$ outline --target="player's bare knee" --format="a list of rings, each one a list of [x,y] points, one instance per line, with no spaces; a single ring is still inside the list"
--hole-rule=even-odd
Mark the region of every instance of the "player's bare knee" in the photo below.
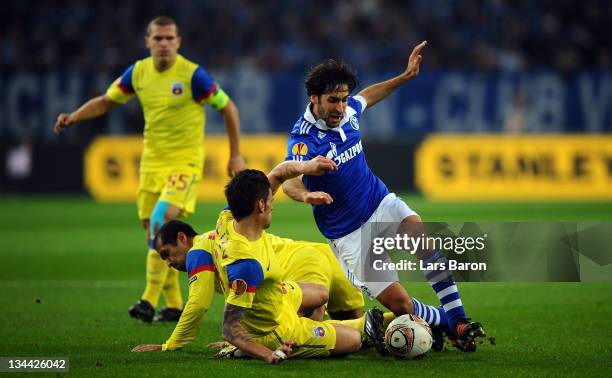
[[[400,224],[398,231],[399,234],[406,234],[415,237],[420,237],[425,234],[425,229],[421,219],[418,215],[412,215],[405,218]]]
[[[304,282],[298,282],[298,284],[302,290],[303,296],[303,300],[302,302],[304,306],[313,309],[317,307],[325,305],[329,299],[329,294],[328,290],[325,286],[317,284]]]
[[[420,216],[416,214],[415,214],[407,217],[402,220],[402,223],[406,222],[421,223],[422,223],[422,220]]]
[[[308,318],[309,318],[316,321],[323,321],[325,316],[325,308],[324,306],[320,306],[316,308]]]
[[[321,305],[325,305],[329,300],[329,294],[328,290],[324,286],[318,285],[317,294],[319,298],[319,303],[320,301]]]
[[[316,284],[312,284],[309,286],[311,289],[317,305],[322,306],[326,304],[328,302],[329,298],[329,294],[328,290],[325,286]]]
[[[166,223],[170,221],[178,218],[181,214],[181,209],[176,206],[169,204],[164,215],[164,223]]]

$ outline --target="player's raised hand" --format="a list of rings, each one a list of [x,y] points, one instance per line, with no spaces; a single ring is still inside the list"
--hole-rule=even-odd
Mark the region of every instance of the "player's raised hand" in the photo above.
[[[54,131],[56,134],[60,134],[66,131],[67,128],[74,123],[70,115],[71,114],[63,113],[58,116],[56,123],[54,127]]]
[[[140,344],[132,349],[131,352],[161,352],[162,350],[162,345],[156,344]]]
[[[337,169],[336,163],[332,160],[322,156],[318,156],[304,163],[303,174],[306,175],[316,176],[320,176],[324,174],[328,171],[332,171]]]
[[[422,58],[421,52],[425,47],[427,45],[427,41],[423,41],[418,45],[414,48],[409,58],[408,63],[406,70],[406,74],[411,78],[418,75]]]
[[[328,205],[333,202],[333,198],[328,193],[320,191],[314,192],[308,192],[304,194],[303,198],[303,202],[308,204],[315,205]]]
[[[245,169],[246,169],[246,164],[244,158],[240,155],[234,157],[230,157],[227,168],[227,172],[230,177],[234,177],[237,173]]]

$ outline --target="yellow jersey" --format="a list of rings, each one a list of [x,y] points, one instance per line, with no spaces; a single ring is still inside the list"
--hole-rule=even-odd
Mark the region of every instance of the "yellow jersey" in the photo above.
[[[287,240],[266,233],[258,242],[248,242],[242,235],[236,234],[233,228],[233,218],[230,211],[223,211],[218,220],[217,229],[194,237],[193,246],[186,254],[186,267],[189,283],[189,292],[187,301],[180,319],[171,336],[162,346],[162,350],[174,350],[182,348],[192,342],[198,334],[202,317],[211,305],[214,292],[222,293],[227,303],[249,308],[242,320],[244,327],[255,336],[270,333],[278,324],[279,310],[282,304],[282,287],[280,283],[281,271],[272,245]],[[257,254],[262,260],[254,261],[253,255],[245,251],[253,243],[256,247],[262,247],[271,254]],[[263,267],[259,261],[267,261],[270,256],[270,266]],[[227,273],[236,283],[232,289]],[[239,279],[244,281],[244,285],[238,284]],[[234,241],[230,243],[228,234]],[[231,231],[226,233],[231,224]],[[243,264],[246,259],[248,265]]]
[[[275,244],[284,240],[263,231],[261,237],[255,241],[250,241],[245,237],[234,230],[234,218],[229,210],[225,210],[220,213],[215,229],[213,249],[212,254],[214,265],[218,274],[218,285],[224,295],[226,303],[247,308],[241,323],[249,333],[255,336],[269,334],[279,325],[280,310],[282,306],[284,290],[282,283],[283,272],[274,249]]]
[[[150,172],[171,167],[184,169],[198,174],[202,173],[204,157],[204,143],[205,115],[204,104],[207,103],[219,110],[227,105],[229,98],[210,75],[201,67],[179,55],[172,67],[162,72],[156,70],[151,57],[138,61],[128,68],[107,90],[106,96],[115,103],[123,104],[135,96],[139,99],[143,111],[145,123],[144,132],[144,146],[140,164],[140,172]]]
[[[245,323],[246,315],[243,319],[243,325],[256,336],[267,333],[276,328],[280,318],[282,297],[275,293],[283,293],[284,288],[280,281],[299,281],[315,283],[326,286],[330,292],[329,310],[334,311],[344,311],[363,307],[364,303],[362,294],[349,283],[327,244],[295,241],[264,232],[261,239],[255,242],[250,242],[240,235],[236,239],[240,248],[247,248],[253,244],[255,249],[270,246],[276,258],[271,260],[271,272],[267,277],[269,282],[262,288],[261,284],[249,292],[248,285],[253,280],[248,280],[243,300],[232,288],[228,281],[227,268],[239,256],[230,249],[236,247],[236,243],[229,243],[229,237],[222,237],[224,230],[230,230],[229,234],[236,236],[233,227],[233,219],[229,211],[224,211],[219,218],[217,229],[223,232],[219,235],[215,229],[194,237],[193,245],[186,255],[186,266],[189,282],[189,294],[183,313],[172,334],[163,346],[162,350],[176,350],[184,347],[193,341],[199,332],[202,317],[211,305],[214,292],[224,293],[225,298],[232,296],[232,305],[251,304],[250,313],[250,323]],[[268,306],[260,301],[264,300],[266,287],[273,288],[268,294],[274,298]],[[225,274],[221,276],[217,270],[217,265],[225,266]],[[247,257],[243,252],[240,257]],[[227,257],[223,258],[224,251]]]

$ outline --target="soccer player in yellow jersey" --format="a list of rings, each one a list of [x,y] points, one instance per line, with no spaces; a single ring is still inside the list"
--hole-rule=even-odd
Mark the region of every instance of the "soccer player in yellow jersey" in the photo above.
[[[281,267],[282,281],[296,281],[301,287],[308,286],[297,314],[316,320],[323,320],[324,306],[327,302],[327,309],[332,319],[356,319],[363,316],[364,299],[360,291],[353,286],[345,276],[327,244],[302,241],[295,241],[268,234]],[[189,283],[189,295],[182,315],[170,338],[162,345],[151,345],[151,351],[162,350],[175,350],[183,348],[193,341],[198,335],[202,316],[209,309],[213,297],[212,293],[221,290],[216,283],[212,258],[216,236],[215,230],[198,235],[192,227],[182,221],[174,220],[165,224],[156,236],[156,248],[162,257],[168,264],[188,273]]]
[[[198,238],[185,259],[185,254],[175,253],[189,247],[188,240],[189,236],[184,233],[177,233],[176,248],[171,248],[172,242],[165,240],[156,240],[159,253],[171,264],[189,270],[193,286],[204,275],[214,275],[221,290],[224,294],[226,304],[223,325],[223,337],[246,354],[263,360],[269,363],[279,363],[288,357],[320,357],[355,352],[360,348],[363,329],[370,340],[382,343],[383,331],[383,316],[379,309],[371,310],[363,319],[338,322],[321,322],[298,316],[298,312],[308,291],[308,286],[289,281],[282,282],[282,268],[273,245],[285,240],[266,233],[265,229],[270,225],[273,193],[286,178],[295,177],[300,174],[321,174],[326,170],[336,169],[335,164],[329,159],[318,157],[311,162],[305,163],[294,161],[284,163],[276,167],[267,177],[261,171],[249,170],[240,173],[226,186],[226,197],[230,208],[220,214],[215,230],[204,239]],[[142,345],[134,351],[145,351],[160,350],[159,346]],[[160,234],[166,234],[166,229],[162,228]]]
[[[360,290],[354,287],[346,277],[332,251],[327,243],[316,243],[305,241],[294,241],[290,239],[284,239],[269,235],[279,239],[274,245],[274,249],[278,257],[283,275],[283,280],[287,281],[306,282],[319,285],[324,290],[320,295],[319,301],[327,306],[316,308],[305,306],[304,313],[314,320],[322,320],[326,309],[332,319],[344,320],[349,319],[357,319],[363,315],[364,300]],[[315,309],[315,313],[310,312]]]
[[[144,146],[140,164],[140,182],[137,201],[139,218],[147,232],[148,243],[163,223],[181,216],[185,216],[195,211],[197,188],[202,174],[204,161],[204,147],[203,143],[205,118],[204,106],[208,104],[221,113],[224,118],[230,143],[230,160],[228,164],[228,173],[231,177],[246,166],[239,150],[239,114],[235,104],[208,73],[200,66],[178,54],[181,39],[176,22],[171,18],[162,16],[154,19],[148,25],[145,40],[151,56],[134,63],[110,86],[105,94],[88,101],[72,114],[59,114],[54,130],[59,134],[75,123],[104,115],[119,104],[123,104],[135,96],[139,99],[145,117]],[[129,309],[129,315],[150,323],[154,317],[154,309],[163,290],[167,305],[155,319],[175,321],[179,318],[183,304],[176,270],[169,268],[150,245],[147,260],[147,284],[140,301]]]

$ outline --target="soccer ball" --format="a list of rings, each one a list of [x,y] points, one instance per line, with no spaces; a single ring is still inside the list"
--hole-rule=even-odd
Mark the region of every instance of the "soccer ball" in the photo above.
[[[385,333],[385,343],[390,354],[396,357],[403,358],[413,358],[427,353],[431,348],[433,340],[430,326],[422,319],[414,315],[409,314],[400,316],[393,320],[389,325]]]

